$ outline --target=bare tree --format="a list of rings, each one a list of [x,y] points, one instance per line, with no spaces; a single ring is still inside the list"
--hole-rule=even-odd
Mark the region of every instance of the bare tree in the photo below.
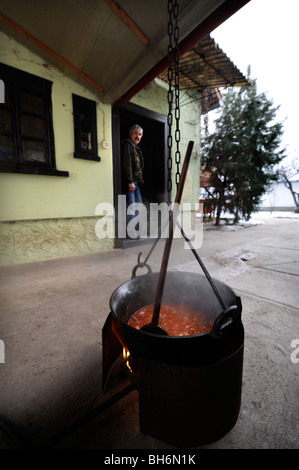
[[[297,155],[292,161],[288,163],[283,163],[282,161],[282,164],[279,168],[279,180],[284,183],[284,184],[290,191],[294,200],[296,208],[295,211],[299,213],[299,193],[295,191],[293,184],[294,182],[293,177],[297,175],[298,175],[299,178],[299,158]]]

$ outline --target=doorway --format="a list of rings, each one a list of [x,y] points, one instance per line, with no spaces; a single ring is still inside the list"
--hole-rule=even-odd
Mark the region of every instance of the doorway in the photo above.
[[[144,184],[141,189],[143,203],[149,208],[150,203],[156,203],[167,202],[167,129],[167,117],[134,104],[129,103],[120,108],[113,106],[112,113],[113,168],[114,201],[116,225],[115,230],[116,235],[115,244],[116,247],[124,246],[124,239],[118,238],[117,224],[118,204],[118,195],[125,193],[121,183],[121,147],[120,143],[129,136],[129,130],[132,125],[138,124],[142,127],[144,132],[140,145],[144,158]]]

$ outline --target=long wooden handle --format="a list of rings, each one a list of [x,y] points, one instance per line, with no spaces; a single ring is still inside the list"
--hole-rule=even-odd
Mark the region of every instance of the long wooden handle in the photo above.
[[[156,294],[155,304],[154,309],[152,320],[152,324],[158,325],[161,303],[164,287],[168,263],[171,248],[173,239],[174,226],[176,225],[176,221],[178,216],[178,211],[176,206],[174,206],[174,210],[171,212],[169,220],[169,236],[166,240],[164,251],[161,264],[160,272]],[[175,203],[180,204],[186,178],[188,168],[191,158],[194,142],[190,141],[188,145],[183,166],[179,182],[176,196]]]

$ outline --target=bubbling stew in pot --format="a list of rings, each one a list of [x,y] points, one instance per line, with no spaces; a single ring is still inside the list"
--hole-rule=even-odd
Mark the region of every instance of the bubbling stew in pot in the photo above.
[[[169,336],[185,336],[201,334],[209,332],[212,328],[214,321],[210,318],[205,313],[187,306],[174,304],[162,304],[160,310],[159,319],[159,323],[167,332]],[[129,319],[128,324],[129,325],[137,329],[141,329],[145,325],[151,322],[154,309],[154,304],[150,304],[136,311]]]

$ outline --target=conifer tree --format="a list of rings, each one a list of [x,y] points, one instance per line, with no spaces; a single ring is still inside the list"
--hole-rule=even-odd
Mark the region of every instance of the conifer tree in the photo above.
[[[204,138],[202,144],[202,158],[201,163],[204,171],[210,173],[212,186],[210,190],[216,202],[216,225],[219,225],[221,212],[226,211],[234,215],[234,223],[238,222],[241,216],[247,221],[259,205],[261,197],[268,189],[272,181],[278,181],[278,173],[275,166],[284,158],[284,149],[280,148],[281,138],[283,131],[283,124],[275,121],[277,111],[280,107],[274,107],[272,101],[267,98],[265,93],[258,94],[256,80],[250,79],[250,68],[247,73],[250,86],[236,88],[230,87],[224,95],[220,115],[215,121],[215,131]]]

